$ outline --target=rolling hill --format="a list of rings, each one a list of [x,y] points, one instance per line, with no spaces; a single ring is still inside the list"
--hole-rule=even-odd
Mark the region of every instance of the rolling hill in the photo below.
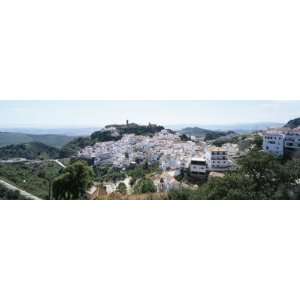
[[[213,140],[222,137],[230,135],[235,135],[236,133],[232,131],[217,131],[205,129],[197,127],[188,127],[178,131],[180,132],[178,133],[184,134],[189,136],[193,136],[200,137],[204,138],[204,140]]]
[[[46,134],[38,135],[22,133],[8,132],[0,132],[0,147],[11,145],[15,145],[20,144],[34,142],[39,142],[52,147],[60,148],[62,147],[69,142],[74,139],[74,137],[65,135],[50,134]]]
[[[60,154],[60,150],[56,148],[49,146],[39,142],[31,142],[27,143],[19,144],[15,145],[11,145],[5,146],[0,148],[0,159],[6,160],[7,159],[17,158],[36,159],[47,159],[58,158]]]
[[[297,118],[289,121],[287,121],[289,122],[284,125],[285,128],[289,128],[293,129],[299,127],[300,125],[300,118]]]

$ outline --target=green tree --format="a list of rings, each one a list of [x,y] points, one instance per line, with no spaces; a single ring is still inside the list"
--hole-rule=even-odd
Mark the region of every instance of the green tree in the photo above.
[[[124,195],[127,194],[127,189],[126,185],[122,182],[118,184],[117,188],[117,192]]]
[[[55,199],[81,199],[85,198],[85,194],[87,189],[92,185],[94,174],[92,169],[88,166],[86,162],[78,161],[68,166],[68,167],[63,170],[62,174],[56,178],[53,182],[53,195]]]
[[[137,182],[135,187],[134,188],[134,192],[137,194],[149,193],[153,193],[157,191],[155,186],[152,180],[148,178],[144,179],[142,179]]]
[[[254,146],[256,150],[261,150],[263,145],[263,140],[262,136],[258,135],[255,135],[254,138]]]
[[[300,160],[294,160],[286,161],[279,159],[260,151],[254,150],[239,160],[239,170],[228,173],[222,178],[214,178],[201,186],[195,190],[187,189],[175,191],[170,191],[168,195],[169,199],[258,199],[300,199]]]

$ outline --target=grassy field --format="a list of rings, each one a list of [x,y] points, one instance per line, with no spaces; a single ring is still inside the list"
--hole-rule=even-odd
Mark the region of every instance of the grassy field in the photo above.
[[[49,181],[45,178],[52,178],[56,177],[59,173],[61,169],[56,163],[52,162],[31,163],[21,162],[23,163],[4,164],[0,164],[0,178],[8,182],[13,184],[22,189],[40,198],[44,199],[48,199],[49,191]]]

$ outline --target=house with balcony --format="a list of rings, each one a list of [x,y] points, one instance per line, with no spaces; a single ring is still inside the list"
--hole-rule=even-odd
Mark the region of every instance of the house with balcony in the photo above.
[[[212,171],[223,171],[231,169],[232,165],[232,163],[229,159],[228,157],[228,153],[226,149],[221,147],[211,147],[207,149],[206,156],[207,165],[209,170]]]

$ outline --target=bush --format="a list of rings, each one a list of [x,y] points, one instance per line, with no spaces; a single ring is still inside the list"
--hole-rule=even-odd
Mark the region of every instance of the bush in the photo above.
[[[139,180],[134,188],[134,192],[137,194],[152,193],[156,192],[157,190],[152,180],[150,179],[143,179]]]
[[[127,189],[126,185],[122,182],[118,184],[117,188],[117,192],[123,195],[127,194]]]

